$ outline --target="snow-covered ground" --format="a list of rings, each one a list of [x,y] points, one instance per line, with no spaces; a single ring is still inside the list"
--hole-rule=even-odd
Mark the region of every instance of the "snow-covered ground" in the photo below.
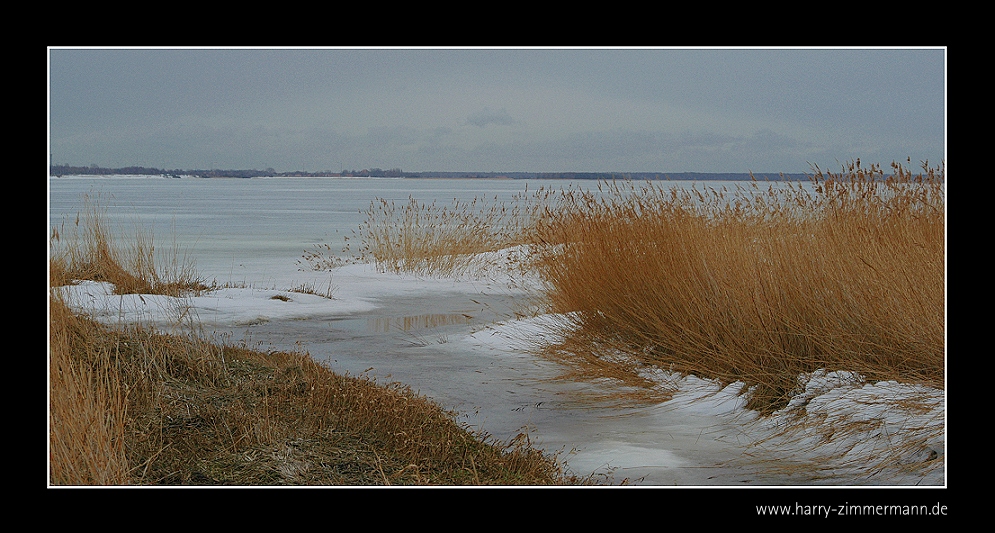
[[[508,302],[527,294],[498,275],[492,280],[450,279],[381,273],[368,264],[345,265],[330,272],[303,272],[273,262],[243,276],[268,282],[236,286],[182,299],[150,295],[114,295],[106,283],[84,282],[63,289],[72,306],[110,324],[140,322],[166,328],[193,325],[285,349],[303,348],[342,371],[398,380],[460,412],[460,420],[503,440],[522,434],[534,445],[560,456],[574,473],[599,476],[616,483],[687,486],[802,485],[946,486],[946,410],[945,391],[891,382],[868,383],[855,374],[817,372],[799,378],[797,393],[787,408],[764,419],[745,409],[741,383],[723,387],[711,381],[659,371],[646,375],[674,394],[671,400],[652,405],[613,406],[582,398],[594,386],[610,388],[613,384],[565,383],[554,380],[556,364],[534,356],[528,348],[557,337],[555,317],[511,313]],[[305,285],[321,293],[331,288],[333,298],[290,290]],[[463,315],[467,321],[437,319]],[[400,325],[407,318],[422,325]]]

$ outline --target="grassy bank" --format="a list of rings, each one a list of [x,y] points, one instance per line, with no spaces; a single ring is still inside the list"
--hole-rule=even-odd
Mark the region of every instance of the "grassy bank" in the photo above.
[[[63,303],[53,299],[50,360],[51,400],[50,472],[52,485],[548,485],[578,483],[564,476],[555,462],[524,446],[506,447],[458,426],[453,415],[401,385],[380,385],[370,380],[335,374],[305,354],[257,351],[211,343],[196,338],[161,334],[143,327],[109,328],[73,314]]]
[[[553,485],[585,482],[565,475],[556,461],[528,447],[526,438],[503,444],[456,424],[453,415],[405,387],[335,374],[305,354],[276,352],[264,353],[206,339],[193,333],[166,334],[141,325],[106,326],[74,313],[55,291],[50,298],[50,436],[49,469],[51,485]],[[50,279],[53,288],[81,278],[114,282],[117,291],[180,296],[208,289],[183,262],[157,256],[149,240],[138,239],[139,244],[124,251],[113,246],[97,209],[53,233]]]

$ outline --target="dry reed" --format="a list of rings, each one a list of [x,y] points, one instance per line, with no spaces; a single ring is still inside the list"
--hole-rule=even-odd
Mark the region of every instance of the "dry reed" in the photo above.
[[[115,294],[157,294],[176,296],[199,292],[210,288],[195,274],[194,264],[179,253],[175,244],[166,250],[157,250],[154,235],[139,228],[124,250],[116,245],[106,221],[106,215],[97,198],[83,197],[83,211],[77,214],[71,225],[64,220],[58,227],[53,228],[50,240],[49,278],[52,286],[66,285],[76,280],[106,281],[113,284]]]
[[[552,310],[570,318],[573,345],[608,346],[640,362],[726,382],[743,381],[750,389],[750,407],[767,413],[787,403],[799,374],[820,369],[857,371],[870,380],[893,379],[942,386],[944,381],[944,203],[942,170],[928,168],[916,177],[897,164],[889,177],[879,167],[861,168],[858,161],[836,174],[816,170],[810,190],[800,184],[763,187],[756,182],[738,191],[667,189],[651,184],[605,183],[600,195],[581,193],[562,196],[560,205],[542,223],[534,252]]]
[[[413,273],[442,276],[479,275],[495,269],[520,268],[523,257],[516,254],[483,258],[481,254],[506,250],[526,243],[534,225],[534,220],[551,193],[541,189],[532,193],[524,192],[507,201],[475,199],[464,203],[455,198],[450,206],[422,203],[411,197],[401,206],[383,199],[374,200],[367,212],[367,216],[359,231],[362,242],[360,258],[374,263],[383,271]]]
[[[578,375],[619,377],[628,374],[630,383],[647,383],[638,375],[641,366],[650,365],[727,382],[742,381],[750,390],[750,407],[768,413],[786,404],[801,373],[822,369],[856,371],[870,380],[895,380],[941,386],[944,382],[945,170],[924,164],[918,175],[895,163],[887,176],[881,166],[862,167],[858,158],[834,174],[815,167],[810,183],[750,183],[734,190],[667,187],[657,182],[601,182],[595,190],[537,191],[517,197],[512,203],[456,202],[449,208],[410,201],[399,208],[383,199],[373,202],[361,231],[363,254],[386,270],[442,275],[462,275],[478,266],[473,255],[518,245],[528,252],[509,257],[517,270],[537,273],[546,286],[541,297],[548,311],[560,314],[563,330],[572,332],[562,344],[545,347],[546,353],[572,365]]]
[[[112,355],[106,348],[93,342],[92,331],[83,324],[60,299],[53,298],[50,307],[51,316],[49,358],[50,422],[50,478],[54,485],[114,485],[126,483],[129,478],[124,436],[127,410],[119,372],[113,363]]]

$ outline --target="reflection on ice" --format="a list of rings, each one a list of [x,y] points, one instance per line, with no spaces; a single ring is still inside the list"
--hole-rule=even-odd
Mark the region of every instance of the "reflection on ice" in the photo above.
[[[370,317],[367,322],[370,331],[385,333],[395,330],[406,331],[432,329],[452,325],[469,325],[473,317],[464,313],[431,313],[426,314],[398,317],[390,317],[382,316]]]

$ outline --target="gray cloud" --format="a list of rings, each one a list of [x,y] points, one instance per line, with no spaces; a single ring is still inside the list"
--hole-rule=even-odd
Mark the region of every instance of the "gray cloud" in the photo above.
[[[467,119],[467,123],[482,128],[489,124],[506,125],[514,124],[516,121],[510,116],[505,108],[501,108],[495,112],[486,107],[484,109],[470,115]]]
[[[168,168],[275,168],[279,170],[399,167],[414,171],[595,171],[804,172],[811,162],[825,165],[852,158],[885,163],[906,158],[940,160],[945,152],[945,49],[454,49],[178,49],[174,50],[54,49],[50,51],[50,143],[53,162],[110,166],[144,165]]]

